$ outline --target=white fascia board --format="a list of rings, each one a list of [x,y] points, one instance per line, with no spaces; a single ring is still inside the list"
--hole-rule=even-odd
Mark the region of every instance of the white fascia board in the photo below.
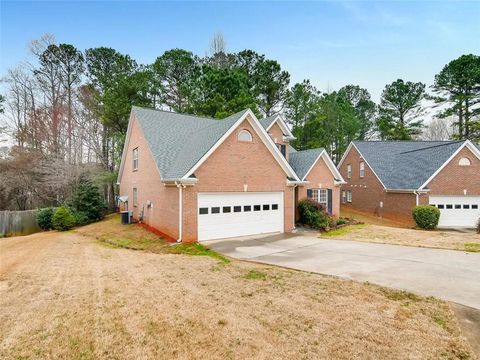
[[[279,114],[277,114],[273,121],[271,123],[267,128],[266,131],[268,132],[273,125],[278,122],[279,125],[283,133],[287,135],[287,139],[295,140],[296,139],[293,135],[293,134],[287,125],[285,121],[281,115]]]
[[[249,121],[249,122],[267,147],[284,171],[291,177],[299,180],[297,174],[295,173],[273,141],[254,114],[249,108],[237,121],[203,156],[181,179],[186,179],[198,169],[206,160],[240,125],[245,120]]]
[[[474,144],[469,140],[466,141],[467,145],[466,146],[473,152],[476,157],[480,160],[480,149]]]
[[[287,186],[294,186],[296,185],[301,186],[311,183],[308,181],[293,181],[287,180]]]
[[[338,168],[340,168],[347,156],[350,151],[352,146],[353,146],[353,142],[350,142],[350,143],[347,148],[342,157],[337,167]],[[357,150],[358,152],[358,149]]]
[[[385,192],[390,193],[416,193],[414,192],[423,193],[427,193],[431,191],[428,189],[421,190],[419,189],[384,189]]]
[[[302,180],[303,182],[305,179],[320,159],[322,158],[327,166],[334,177],[334,179],[336,179],[340,180],[339,183],[346,183],[340,173],[331,159],[324,148],[322,151],[306,173]]]
[[[458,148],[449,158],[449,159],[438,168],[425,183],[420,186],[419,189],[420,190],[427,186],[446,166],[449,162],[450,163],[461,150],[466,147],[471,150],[474,155],[479,159],[480,159],[480,151],[476,147],[470,140],[466,140],[463,145]]]
[[[184,178],[177,178],[175,179],[162,179],[161,181],[165,184],[176,184],[189,185],[193,185],[197,183],[198,181],[198,179],[194,178],[182,179]]]
[[[117,185],[119,185],[120,184],[126,159],[126,154],[131,134],[131,130],[134,119],[133,114],[133,108],[130,113],[128,125],[127,127],[127,131],[123,148],[122,156],[118,174],[117,177]]]

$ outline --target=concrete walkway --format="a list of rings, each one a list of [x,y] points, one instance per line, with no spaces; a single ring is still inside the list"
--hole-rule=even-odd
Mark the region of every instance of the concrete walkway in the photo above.
[[[369,282],[388,287],[404,290],[435,297],[480,309],[480,253],[471,253],[458,251],[412,247],[339,240],[327,240],[308,235],[277,235],[268,237],[255,237],[204,242],[205,245],[216,251],[233,258],[253,261],[350,279]]]

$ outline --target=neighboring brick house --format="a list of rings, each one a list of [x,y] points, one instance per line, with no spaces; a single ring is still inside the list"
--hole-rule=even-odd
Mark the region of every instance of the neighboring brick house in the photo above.
[[[294,229],[297,201],[309,195],[322,203],[334,217],[339,215],[340,186],[343,182],[342,177],[325,151],[321,149],[297,152],[288,144],[294,137],[280,115],[258,120],[250,110],[245,110],[224,119],[212,119],[137,107],[132,107],[118,180],[121,196],[128,199],[129,209],[133,211],[133,216],[172,239],[187,242],[274,232],[288,232]]]
[[[379,216],[395,219],[407,223],[414,223],[410,212],[416,204],[430,204],[438,207],[441,212],[439,227],[474,227],[480,216],[480,150],[478,146],[467,140],[462,141],[355,141],[351,143],[338,166],[340,172],[347,183],[342,186],[342,207],[354,209]]]

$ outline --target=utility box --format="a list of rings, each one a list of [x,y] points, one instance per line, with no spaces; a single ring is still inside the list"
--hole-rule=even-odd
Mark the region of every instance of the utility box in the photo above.
[[[121,211],[121,224],[126,225],[131,223],[131,220],[130,211]]]

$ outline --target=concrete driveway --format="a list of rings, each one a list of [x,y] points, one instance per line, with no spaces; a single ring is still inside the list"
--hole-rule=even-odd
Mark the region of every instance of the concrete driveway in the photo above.
[[[218,252],[233,258],[269,264],[361,281],[366,281],[384,286],[436,297],[475,308],[480,310],[480,253],[472,253],[457,251],[411,247],[340,240],[327,240],[318,238],[313,235],[291,235],[284,234],[267,237],[255,237],[204,242],[206,246]]]

